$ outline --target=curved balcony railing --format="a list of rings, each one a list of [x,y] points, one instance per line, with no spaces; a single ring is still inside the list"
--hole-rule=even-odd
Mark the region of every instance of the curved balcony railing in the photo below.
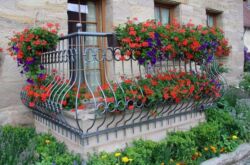
[[[164,119],[196,111],[201,111],[212,104],[223,93],[226,83],[224,79],[220,74],[216,62],[212,59],[202,58],[198,61],[192,61],[180,58],[171,60],[167,57],[153,65],[139,65],[134,55],[136,50],[124,50],[119,47],[107,45],[110,40],[114,39],[112,33],[99,33],[77,32],[60,38],[60,42],[55,50],[43,53],[41,57],[41,67],[46,68],[46,78],[40,86],[40,90],[44,90],[44,98],[37,99],[34,108],[34,113],[38,114],[78,134],[83,137],[97,136],[101,134],[107,135],[111,132],[115,132],[127,128],[132,128],[134,133],[134,127],[139,127],[143,124],[155,123]],[[29,106],[30,98],[25,88],[21,93],[21,97],[24,103]],[[125,51],[129,51],[132,55],[124,55]]]

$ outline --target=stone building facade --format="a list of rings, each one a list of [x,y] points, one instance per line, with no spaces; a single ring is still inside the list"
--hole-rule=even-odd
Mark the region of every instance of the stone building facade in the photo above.
[[[249,1],[244,1],[244,6],[243,4],[244,8],[243,10],[244,16],[244,44],[247,49],[247,52],[250,53],[250,1],[248,0]]]
[[[230,72],[225,76],[231,84],[237,84],[243,71],[243,11],[243,0],[154,0],[97,0],[95,1],[88,1],[100,6],[95,9],[99,16],[95,15],[95,21],[85,21],[91,24],[95,24],[100,28],[94,28],[98,31],[112,31],[112,27],[124,22],[129,18],[137,17],[139,21],[143,21],[147,19],[154,19],[158,12],[166,8],[167,15],[169,20],[175,18],[181,23],[186,23],[191,19],[194,24],[201,24],[205,25],[209,23],[215,24],[223,29],[227,38],[232,46],[232,52],[230,56],[225,59],[226,65],[230,67]],[[8,38],[13,34],[12,31],[21,31],[23,28],[35,26],[47,22],[56,22],[61,24],[61,33],[66,33],[73,30],[69,26],[69,10],[74,10],[72,6],[69,8],[69,3],[77,4],[78,3],[88,6],[87,0],[73,0],[69,1],[65,0],[6,0],[0,0],[0,22],[1,26],[0,35],[0,47],[7,48]],[[19,97],[19,93],[24,83],[24,78],[21,77],[15,63],[5,50],[1,56],[0,77],[0,124],[12,123],[17,124],[25,124],[32,123],[31,113],[22,105]],[[91,13],[90,7],[84,12]],[[164,14],[158,14],[162,17]],[[75,19],[71,22],[77,22]]]

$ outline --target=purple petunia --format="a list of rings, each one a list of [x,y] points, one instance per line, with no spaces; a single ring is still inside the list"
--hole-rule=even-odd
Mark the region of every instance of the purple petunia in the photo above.
[[[18,54],[19,48],[14,45],[13,47],[12,45],[12,48],[16,54],[17,52]]]
[[[27,66],[25,66],[24,69],[25,72],[27,72],[31,69]]]
[[[140,65],[145,63],[145,59],[141,57],[140,58],[139,56],[138,61]]]
[[[33,80],[29,78],[30,79],[25,80],[29,83],[32,84],[34,84],[34,81]]]
[[[206,63],[211,63],[213,61],[214,57],[213,55],[209,55],[206,61],[208,62]]]

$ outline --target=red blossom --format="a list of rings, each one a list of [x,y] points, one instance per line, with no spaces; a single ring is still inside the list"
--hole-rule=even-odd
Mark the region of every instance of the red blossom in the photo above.
[[[29,102],[29,107],[33,108],[34,106],[35,108],[35,102]]]
[[[133,105],[129,105],[128,108],[128,110],[133,110],[134,108],[134,106]]]

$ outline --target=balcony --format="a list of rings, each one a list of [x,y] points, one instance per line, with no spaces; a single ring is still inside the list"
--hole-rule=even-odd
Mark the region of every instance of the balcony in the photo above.
[[[35,116],[36,122],[41,124],[37,128],[43,131],[45,127],[54,130],[55,133],[63,135],[86,147],[101,144],[111,143],[116,139],[126,139],[141,138],[144,136],[150,136],[157,139],[163,137],[171,124],[175,123],[179,126],[184,126],[189,123],[194,121],[205,120],[202,112],[214,102],[223,92],[226,85],[224,78],[220,75],[217,63],[212,59],[208,60],[204,57],[198,61],[188,60],[183,58],[173,59],[166,57],[165,59],[158,61],[153,65],[149,63],[141,65],[135,57],[136,50],[131,49],[127,49],[117,46],[114,35],[110,33],[77,32],[61,37],[57,47],[53,50],[45,52],[41,55],[40,65],[46,70],[46,76],[45,81],[41,84],[40,89],[43,93],[41,98],[34,105],[30,106],[30,98],[28,90],[32,87],[26,84],[21,93],[21,98],[24,104],[32,108]]]

